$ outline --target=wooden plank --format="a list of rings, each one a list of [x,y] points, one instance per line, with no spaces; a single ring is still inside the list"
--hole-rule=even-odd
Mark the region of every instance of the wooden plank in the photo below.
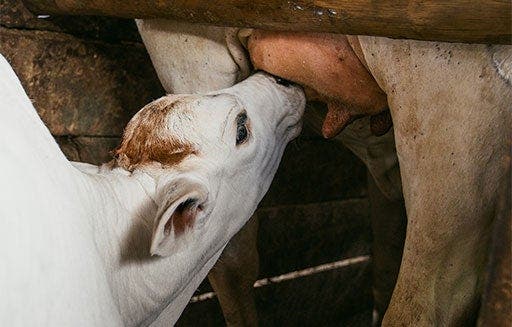
[[[69,160],[89,163],[97,165],[110,161],[113,157],[111,153],[119,144],[121,138],[113,137],[89,136],[80,136],[76,137],[72,136],[57,136],[55,138],[62,151]]]
[[[147,54],[142,44],[111,44],[95,41],[82,40],[66,34],[52,32],[11,29],[0,27],[0,51],[12,65],[27,93],[32,100],[39,114],[54,136],[117,136],[121,134],[125,125],[134,114],[147,103],[164,94]]]
[[[2,0],[0,3],[0,25],[6,28],[10,28],[30,30],[41,30],[59,32],[69,34],[79,38],[90,40],[99,40],[110,43],[131,42],[143,43],[133,20],[117,18],[92,16],[82,16],[78,17],[64,16],[51,16],[45,15],[38,17],[27,10],[21,0]]]
[[[24,0],[25,4],[33,11],[39,14],[101,15],[131,18],[169,18],[207,24],[223,26],[253,27],[267,29],[339,33],[359,35],[371,35],[426,40],[477,43],[489,43],[512,44],[511,0],[427,0],[423,1],[397,0],[370,1],[366,0],[301,0],[295,1],[273,0],[226,0],[222,1],[200,0],[193,1],[185,0],[166,1],[158,0],[139,1],[134,0]]]
[[[361,263],[265,286],[255,289],[255,293],[258,313],[259,325],[264,326],[371,326],[372,299],[371,286],[371,265],[369,261]],[[220,307],[216,298],[189,304],[175,326],[224,326]]]

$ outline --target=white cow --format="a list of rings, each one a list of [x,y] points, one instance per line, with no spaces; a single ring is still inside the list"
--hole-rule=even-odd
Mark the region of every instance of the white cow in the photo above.
[[[510,127],[512,123],[512,47],[438,43],[370,37],[352,37],[350,43],[353,50],[386,94],[393,121],[408,218],[407,235],[400,273],[395,291],[384,321],[385,325],[458,325],[474,321],[482,288],[483,272],[486,264],[491,225],[494,215],[502,205],[499,194],[510,190]],[[210,39],[208,27],[188,27],[195,30],[189,36],[199,42],[217,44],[217,48],[205,52],[195,51],[193,45],[186,46],[177,35],[186,29],[173,32],[176,23],[155,20],[138,22],[139,29],[158,73],[169,92],[181,85],[166,82],[166,78],[175,74],[186,74],[186,62],[205,62],[211,67],[220,57],[229,58],[232,38]],[[352,149],[364,160],[383,192],[392,198],[401,192],[393,174],[388,174],[396,164],[393,154],[386,159],[381,156],[389,153],[389,142],[380,142],[362,136],[355,130]],[[214,67],[198,76],[184,75],[189,80],[202,80],[208,85],[222,75],[231,74],[233,80],[237,80],[236,68],[240,60],[226,60],[232,64]],[[270,50],[285,59],[290,48],[283,42]],[[261,68],[267,69],[265,48],[261,53]],[[174,57],[173,52],[177,48],[189,55]],[[176,63],[170,71],[168,62]],[[231,29],[226,29],[226,36],[233,33]],[[276,67],[285,72],[289,67]]]
[[[269,187],[286,144],[300,132],[305,99],[300,87],[278,85],[272,76],[261,73],[231,88],[208,94],[167,96],[150,103],[134,116],[128,125],[114,162],[100,167],[67,161],[38,115],[7,61],[0,56],[0,295],[0,326],[101,326],[168,325],[175,322],[195,290],[218,258],[227,242],[246,222]]]

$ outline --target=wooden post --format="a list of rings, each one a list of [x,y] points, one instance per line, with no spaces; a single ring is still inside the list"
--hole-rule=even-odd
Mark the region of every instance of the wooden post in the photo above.
[[[36,14],[85,15],[103,15],[130,18],[168,18],[206,24],[222,26],[252,27],[265,29],[338,33],[360,35],[369,35],[437,41],[479,43],[512,44],[512,5],[510,0],[409,0],[295,0],[290,1],[278,0],[150,0],[143,1],[132,0],[24,0],[25,5]]]

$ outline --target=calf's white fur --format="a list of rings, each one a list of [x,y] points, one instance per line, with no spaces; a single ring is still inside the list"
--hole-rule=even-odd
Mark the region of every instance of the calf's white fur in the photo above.
[[[301,88],[278,85],[271,76],[260,73],[233,87],[206,95],[166,96],[144,107],[128,124],[114,167],[106,165],[100,167],[68,162],[39,117],[7,61],[0,55],[0,179],[2,187],[0,197],[0,290],[0,326],[73,326],[168,325],[176,321],[194,291],[216,261],[227,242],[247,221],[268,188],[287,142],[299,134],[305,101]],[[248,139],[236,145],[237,129],[242,114],[247,113]]]

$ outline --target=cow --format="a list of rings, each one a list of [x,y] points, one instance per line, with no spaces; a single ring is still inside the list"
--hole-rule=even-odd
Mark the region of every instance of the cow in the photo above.
[[[323,135],[332,137],[356,118],[373,115],[365,125],[373,132],[382,133],[390,126],[384,112],[389,108],[394,128],[393,132],[401,179],[401,188],[386,175],[384,179],[391,187],[380,186],[380,190],[400,190],[403,194],[407,215],[407,233],[397,282],[382,325],[461,325],[475,321],[482,292],[493,220],[504,200],[510,192],[510,136],[512,96],[512,46],[447,43],[407,40],[395,40],[382,37],[331,35],[321,34],[238,30],[239,43],[247,47],[254,66],[303,85],[309,98],[325,100],[329,108],[327,118],[322,124]],[[138,21],[138,27],[159,76],[170,93],[180,83],[166,83],[166,76],[178,75],[189,81],[205,81],[206,88],[218,76],[230,75],[235,82],[246,69],[238,66],[244,62],[230,52],[236,42],[233,29],[216,28],[217,39],[208,37],[212,27],[193,26],[194,32],[184,36],[190,40],[218,45],[216,50],[193,52],[195,43],[188,46],[179,39],[188,28],[184,22],[179,30],[174,30],[175,22],[156,20]],[[182,63],[169,70],[169,62],[204,62],[209,68],[223,55],[229,64],[205,70],[198,75],[192,76]],[[377,165],[366,162],[373,176],[376,170],[387,172],[391,161],[380,160]],[[176,47],[184,51],[185,56],[173,56]],[[367,153],[379,153],[374,148],[366,145]],[[366,92],[362,98],[348,91]],[[366,143],[359,141],[359,146],[364,149]],[[340,89],[329,89],[332,83]],[[323,70],[322,63],[331,64]]]

